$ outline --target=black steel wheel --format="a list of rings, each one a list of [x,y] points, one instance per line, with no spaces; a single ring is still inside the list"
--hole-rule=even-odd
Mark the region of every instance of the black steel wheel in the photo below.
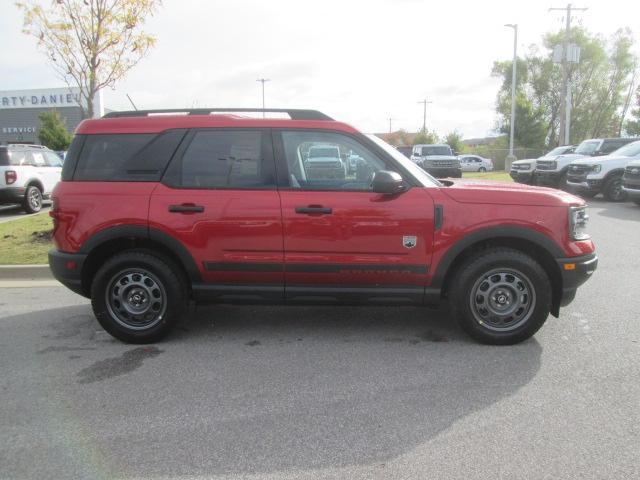
[[[604,196],[607,200],[614,202],[622,202],[626,200],[627,196],[626,191],[622,188],[623,184],[623,180],[621,176],[615,176],[608,180],[605,185],[603,190]]]
[[[536,260],[521,251],[508,248],[496,247],[482,252],[466,260],[458,267],[449,284],[447,293],[452,316],[469,335],[483,343],[502,345],[515,344],[532,336],[544,323],[550,312],[552,295],[549,278],[546,272]]]
[[[168,259],[153,252],[141,250],[131,250],[111,257],[100,267],[95,275],[91,288],[92,305],[96,318],[104,329],[113,336],[127,343],[150,343],[158,341],[168,333],[180,316],[187,302],[187,292],[186,283],[179,268]]]

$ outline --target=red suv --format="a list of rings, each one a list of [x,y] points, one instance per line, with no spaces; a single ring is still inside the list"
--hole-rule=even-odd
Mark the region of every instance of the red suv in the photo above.
[[[54,277],[74,291],[91,299],[96,319],[114,337],[132,343],[156,342],[172,328],[188,302],[318,304],[433,305],[446,298],[452,315],[473,338],[486,343],[512,344],[533,336],[551,312],[555,317],[597,267],[594,245],[584,230],[588,218],[583,200],[562,191],[515,184],[458,180],[436,180],[379,138],[363,134],[314,110],[269,110],[287,118],[253,118],[239,115],[252,109],[202,110],[114,112],[101,119],[83,121],[78,127],[63,168],[62,179],[53,193],[54,238],[57,247],[48,254]],[[357,155],[356,168],[341,176],[326,176],[308,164],[312,147],[338,148],[342,160]]]

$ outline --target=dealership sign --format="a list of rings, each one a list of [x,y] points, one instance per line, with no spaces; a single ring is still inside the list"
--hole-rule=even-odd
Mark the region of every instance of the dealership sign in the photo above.
[[[7,134],[16,133],[20,134],[27,133],[35,133],[36,131],[36,127],[2,127],[2,133]]]
[[[57,88],[53,89],[42,89],[28,90],[6,91],[0,91],[0,110],[12,109],[35,108],[55,108],[76,107],[80,107],[81,98],[79,89],[75,88]]]

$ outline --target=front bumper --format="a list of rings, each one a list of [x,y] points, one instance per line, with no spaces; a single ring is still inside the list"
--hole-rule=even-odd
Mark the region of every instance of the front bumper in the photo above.
[[[598,179],[588,179],[584,176],[580,177],[573,177],[569,176],[567,179],[567,186],[570,190],[578,192],[585,192],[595,194],[601,193],[600,192],[602,184],[602,180]]]
[[[455,178],[462,178],[462,171],[460,167],[457,168],[453,167],[447,167],[443,168],[439,167],[428,167],[421,164],[421,168],[431,175],[437,178],[448,178],[446,177]]]
[[[635,200],[640,199],[640,179],[631,179],[623,177],[623,189],[627,194],[630,199]]]
[[[585,283],[592,275],[597,268],[598,258],[596,254],[592,253],[585,256],[556,259],[560,269],[562,278],[562,295],[560,301],[560,306],[566,306],[572,302],[575,296],[578,287]]]
[[[0,203],[21,203],[24,199],[25,192],[26,188],[22,187],[4,187],[0,189]]]
[[[564,172],[560,171],[553,171],[535,170],[535,181],[537,185],[556,186],[561,186],[560,183],[563,177]]]
[[[49,265],[53,275],[58,281],[74,292],[84,296],[89,296],[83,291],[82,280],[82,268],[87,256],[85,254],[61,252],[57,249],[53,249],[48,252]]]
[[[527,171],[511,170],[509,173],[512,179],[517,183],[530,184],[534,183],[534,174],[532,170]]]

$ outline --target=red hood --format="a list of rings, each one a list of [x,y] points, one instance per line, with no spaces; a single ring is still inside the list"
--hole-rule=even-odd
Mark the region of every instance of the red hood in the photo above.
[[[475,203],[544,206],[577,206],[585,204],[584,200],[566,192],[551,188],[531,186],[517,183],[511,183],[466,179],[460,180],[447,180],[443,183],[450,185],[442,189],[444,193],[456,201],[464,203]]]

